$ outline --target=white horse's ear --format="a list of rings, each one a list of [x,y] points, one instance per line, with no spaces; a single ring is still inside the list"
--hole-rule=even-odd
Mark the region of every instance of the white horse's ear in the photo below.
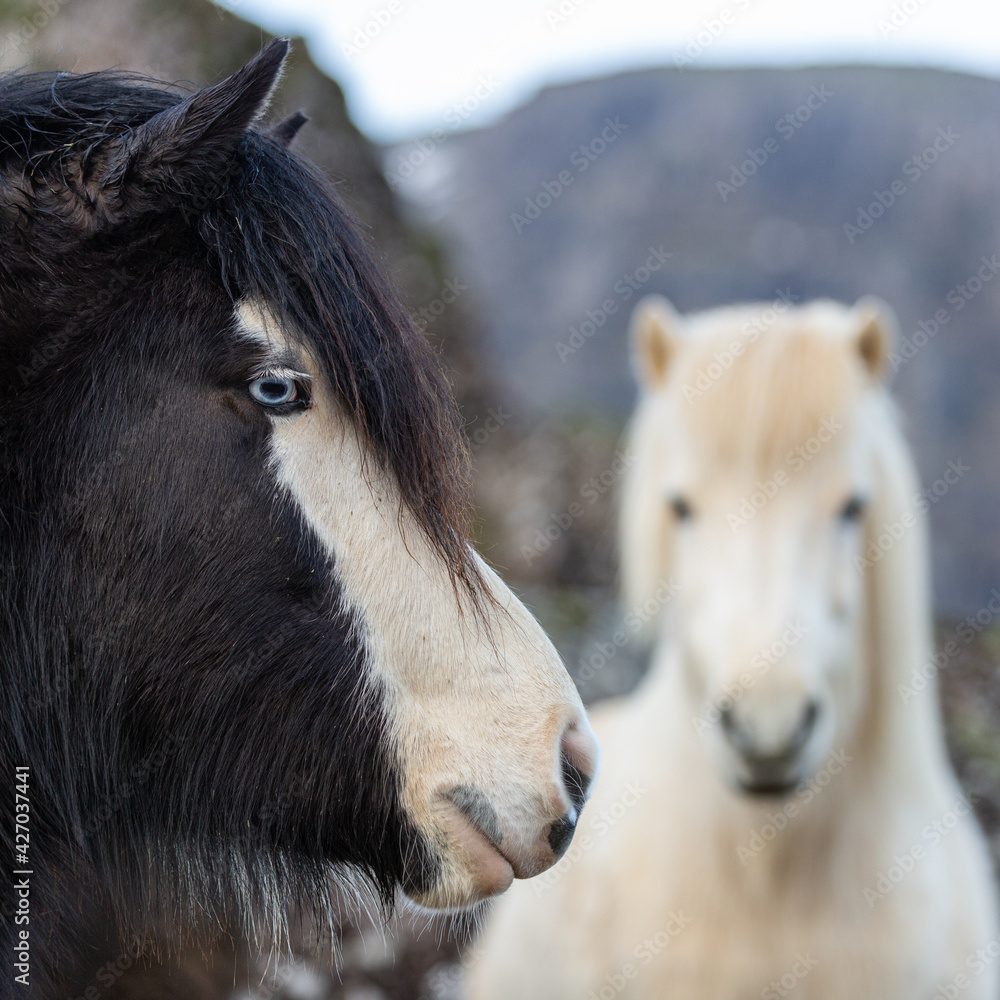
[[[892,308],[880,298],[868,295],[858,300],[854,307],[854,312],[857,317],[857,331],[854,336],[855,346],[863,362],[871,374],[877,378],[884,378],[887,359],[898,336],[898,321]]]
[[[660,295],[649,295],[640,300],[634,308],[630,320],[630,339],[633,365],[639,381],[647,387],[652,388],[663,384],[666,374],[679,346],[681,318],[668,299]]]

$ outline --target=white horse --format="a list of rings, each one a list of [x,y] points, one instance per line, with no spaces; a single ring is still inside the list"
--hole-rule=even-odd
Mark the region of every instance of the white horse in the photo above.
[[[667,301],[655,296],[638,304],[632,320],[633,354],[643,392],[630,432],[631,472],[622,497],[621,538],[626,606],[649,611],[666,593],[651,670],[635,694],[600,707],[592,717],[605,749],[603,770],[573,847],[553,871],[503,898],[468,966],[469,1000],[737,1000],[788,997],[828,1000],[998,1000],[1000,946],[993,872],[983,836],[947,760],[934,684],[924,684],[932,651],[926,526],[916,474],[882,377],[895,319],[881,302],[741,305],[680,318]]]

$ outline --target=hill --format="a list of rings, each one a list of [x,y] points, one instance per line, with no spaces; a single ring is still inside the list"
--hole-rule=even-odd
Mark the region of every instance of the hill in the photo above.
[[[996,515],[1000,486],[1000,338],[1000,107],[1000,82],[926,69],[844,67],[794,70],[648,70],[548,89],[492,127],[445,137],[421,160],[416,143],[386,150],[385,169],[450,249],[478,310],[483,356],[496,396],[518,422],[601,412],[620,424],[635,398],[624,343],[629,308],[645,292],[665,293],[683,311],[738,300],[883,297],[897,309],[904,333],[894,360],[895,384],[931,503],[937,604],[943,612],[967,614],[983,607],[1000,578],[1000,527]]]

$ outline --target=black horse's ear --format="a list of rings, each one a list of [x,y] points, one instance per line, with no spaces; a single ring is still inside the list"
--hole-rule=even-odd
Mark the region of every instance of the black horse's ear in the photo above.
[[[286,38],[273,39],[241,69],[217,85],[202,90],[125,134],[111,152],[100,178],[101,195],[118,204],[108,206],[110,215],[120,218],[161,206],[165,196],[206,196],[205,186],[218,185],[244,132],[263,114],[280,73],[290,45]]]
[[[276,123],[268,131],[267,135],[287,148],[294,139],[301,127],[310,120],[301,110],[295,112]]]

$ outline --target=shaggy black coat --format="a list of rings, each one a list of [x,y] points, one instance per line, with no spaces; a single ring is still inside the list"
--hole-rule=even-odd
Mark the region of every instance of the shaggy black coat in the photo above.
[[[266,465],[271,420],[246,392],[261,350],[233,335],[235,303],[255,296],[306,342],[374,456],[398,480],[403,498],[463,587],[476,578],[467,556],[465,455],[457,413],[434,357],[382,277],[363,239],[328,184],[285,147],[302,121],[292,117],[269,134],[253,127],[278,77],[288,44],[278,39],[229,80],[189,97],[125,73],[0,76],[0,593],[0,674],[5,698],[0,734],[5,807],[0,840],[5,866],[14,855],[12,803],[15,766],[29,766],[31,996],[69,985],[92,907],[112,915],[125,942],[181,927],[263,923],[262,934],[280,931],[286,902],[305,904],[326,919],[332,909],[330,871],[361,872],[387,901],[397,886],[430,877],[430,857],[399,806],[399,770],[388,744],[386,711],[376,688],[364,688],[365,652],[338,595],[329,560]],[[5,967],[0,996],[11,990],[15,899],[7,888],[1,937]]]

